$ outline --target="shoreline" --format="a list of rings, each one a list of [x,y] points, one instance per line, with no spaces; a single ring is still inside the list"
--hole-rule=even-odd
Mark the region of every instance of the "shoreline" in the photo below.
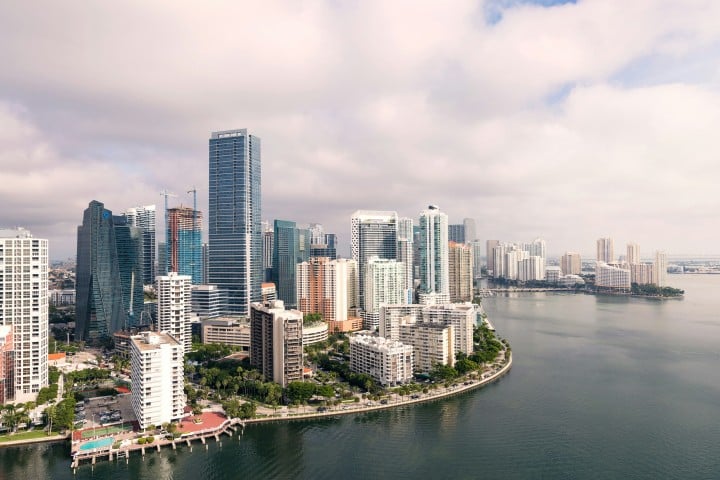
[[[192,441],[199,440],[206,450],[208,446],[207,439],[214,438],[217,443],[222,444],[221,438],[224,433],[231,437],[237,432],[238,427],[243,430],[248,425],[269,422],[281,422],[299,420],[309,420],[355,414],[359,414],[434,401],[461,394],[486,386],[497,381],[506,375],[512,367],[513,357],[512,352],[507,360],[501,367],[486,378],[479,379],[458,380],[457,384],[424,394],[420,393],[418,398],[412,398],[402,399],[384,404],[370,405],[359,403],[356,408],[339,409],[322,412],[314,412],[295,414],[279,414],[249,419],[227,418],[218,427],[188,434],[175,439],[156,439],[152,444],[131,444],[118,449],[104,448],[85,451],[79,450],[80,442],[71,442],[71,461],[70,466],[75,472],[82,462],[90,462],[93,466],[98,459],[112,461],[124,458],[128,463],[130,452],[139,452],[144,457],[148,451],[161,451],[162,447],[169,446],[175,451],[178,445],[186,444],[192,452]]]
[[[7,447],[16,446],[20,446],[30,444],[60,442],[66,441],[70,439],[70,434],[59,434],[50,436],[34,438],[18,440],[11,440],[0,442],[0,448]]]

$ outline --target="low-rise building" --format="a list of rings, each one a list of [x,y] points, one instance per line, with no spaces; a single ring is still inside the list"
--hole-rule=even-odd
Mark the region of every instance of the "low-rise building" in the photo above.
[[[243,317],[220,317],[218,318],[207,319],[202,321],[202,331],[201,335],[202,343],[207,344],[224,344],[239,347],[242,352],[249,353],[250,349],[251,333],[250,323]]]
[[[400,342],[378,337],[366,335],[355,335],[350,338],[350,367],[353,372],[368,374],[380,384],[386,386],[396,385],[408,382],[413,378],[414,365],[413,360],[413,347]]]
[[[307,326],[303,326],[303,347],[313,344],[322,342],[328,340],[328,324],[324,322],[319,322]]]
[[[616,291],[629,291],[631,287],[631,271],[616,265],[610,265],[604,262],[599,261],[596,265],[595,284],[598,289],[604,289]]]
[[[186,402],[184,392],[184,348],[182,344],[167,333],[145,332],[130,338],[131,344],[131,372],[132,388],[131,399],[132,407],[141,428],[145,428],[150,425],[159,425],[182,418]]]

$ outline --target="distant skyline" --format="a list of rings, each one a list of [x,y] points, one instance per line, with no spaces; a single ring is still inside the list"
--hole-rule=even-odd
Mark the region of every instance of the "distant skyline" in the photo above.
[[[638,242],[643,259],[659,250],[677,254],[720,254],[720,239],[717,153],[720,148],[720,3],[709,0],[667,1],[581,0],[577,2],[538,0],[459,1],[451,3],[406,1],[214,2],[212,8],[191,2],[9,2],[0,5],[0,57],[5,68],[0,69],[0,227],[24,226],[38,238],[48,238],[51,259],[75,256],[77,227],[90,200],[99,200],[117,215],[134,206],[157,204],[157,241],[164,241],[161,189],[176,193],[169,206],[192,206],[191,188],[198,188],[198,209],[208,213],[208,140],[212,131],[246,128],[263,139],[262,219],[324,224],[326,232],[338,233],[339,253],[349,256],[350,215],[357,210],[391,210],[415,220],[429,204],[438,204],[454,225],[466,218],[477,219],[477,238],[519,241],[546,238],[549,256],[577,250],[588,259],[598,237],[611,236],[621,254],[627,242]]]

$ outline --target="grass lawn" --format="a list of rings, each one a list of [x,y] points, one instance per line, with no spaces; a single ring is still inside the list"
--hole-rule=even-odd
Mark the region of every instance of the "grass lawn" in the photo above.
[[[41,430],[35,430],[28,432],[20,432],[10,435],[0,435],[0,443],[3,442],[23,440],[42,438],[48,436],[44,430],[40,429]],[[57,435],[57,432],[53,432],[53,435]]]

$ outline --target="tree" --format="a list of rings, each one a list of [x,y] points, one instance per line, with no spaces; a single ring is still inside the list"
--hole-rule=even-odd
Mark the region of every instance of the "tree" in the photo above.
[[[305,403],[315,394],[315,384],[308,382],[303,382],[298,381],[294,382],[290,382],[286,390],[286,395],[292,403]]]
[[[462,358],[456,362],[454,367],[456,371],[460,374],[464,374],[478,369],[479,368],[479,364],[467,358]]]
[[[434,381],[444,381],[448,382],[454,379],[459,375],[456,369],[450,366],[437,363],[439,364],[435,364],[429,373],[430,378]]]

